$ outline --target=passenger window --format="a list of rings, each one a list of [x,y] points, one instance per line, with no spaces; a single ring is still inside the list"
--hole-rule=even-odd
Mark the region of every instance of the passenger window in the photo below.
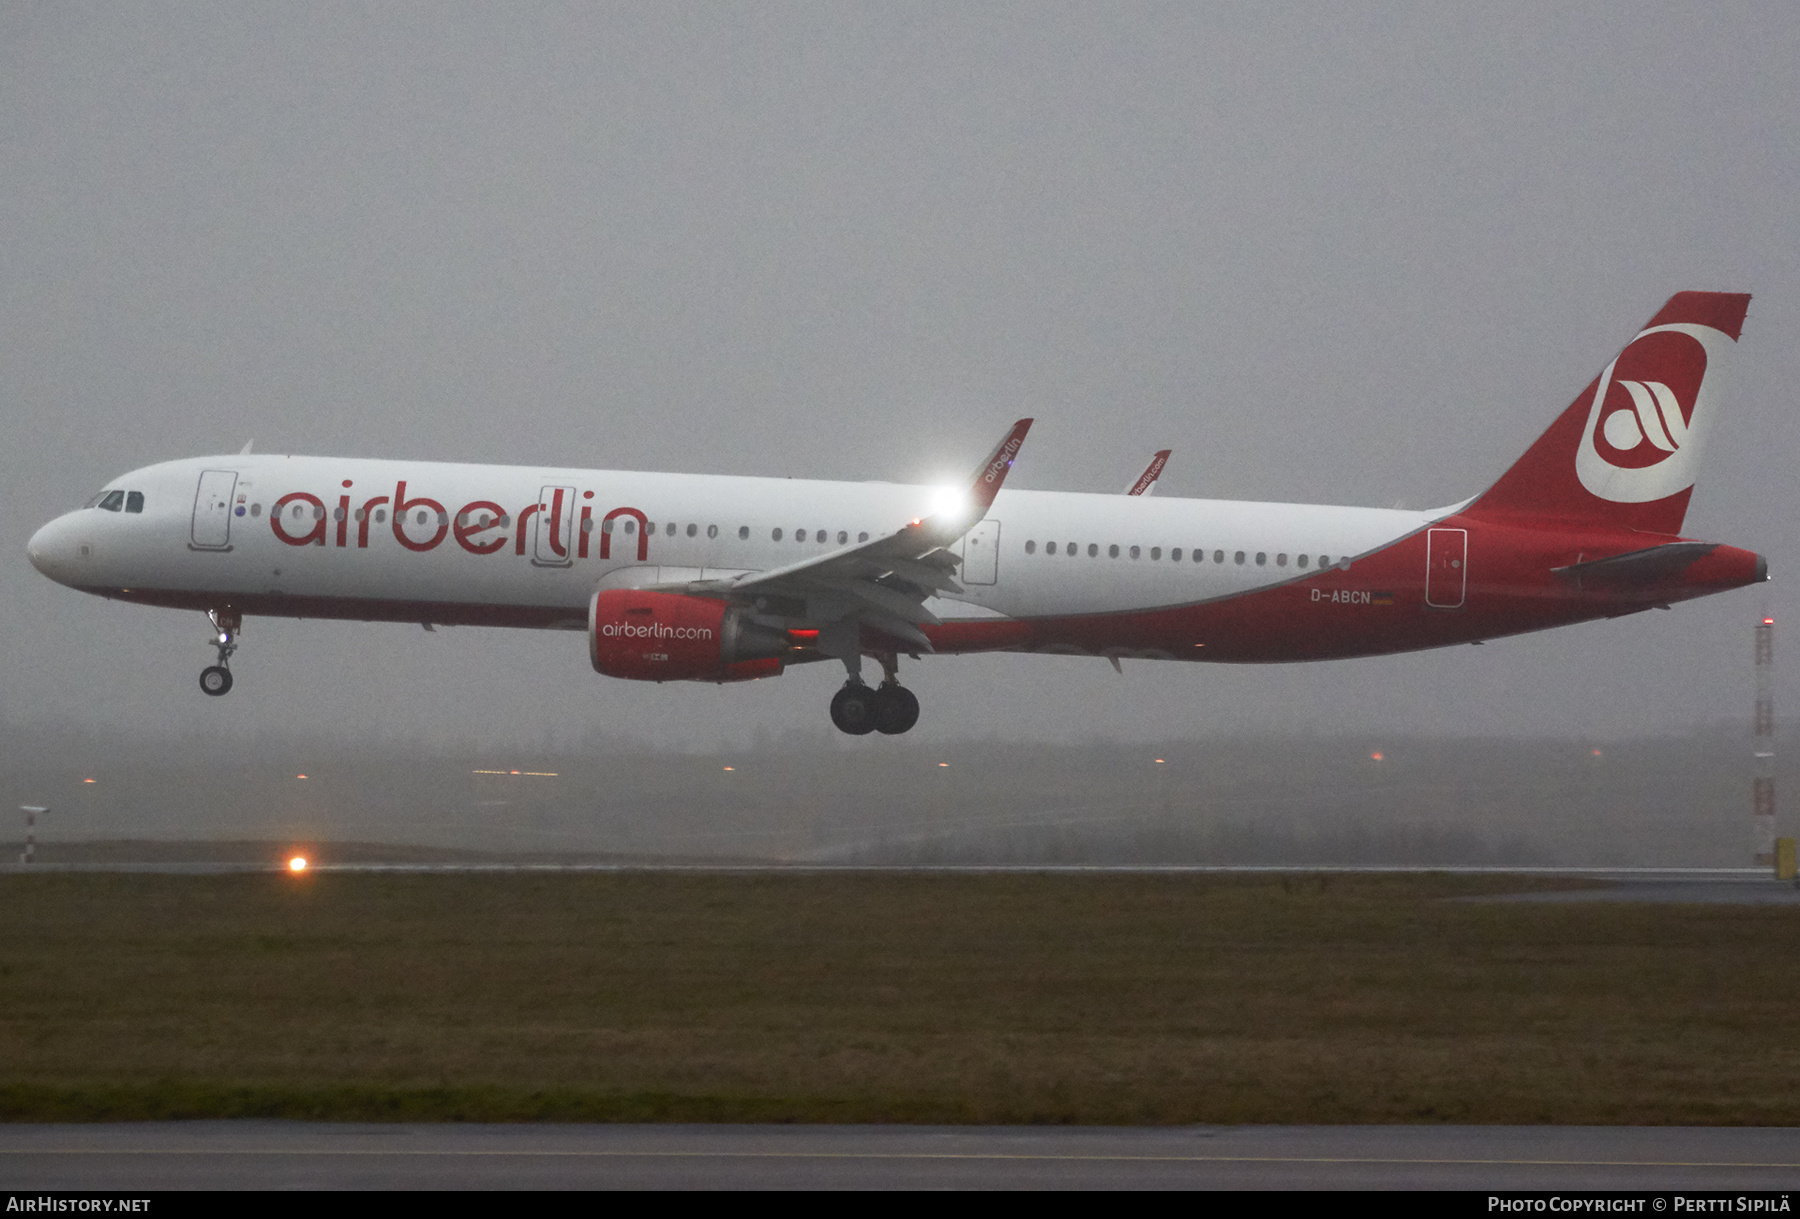
[[[1225,561],[1225,553],[1221,550],[1215,550],[1214,555],[1214,562],[1222,565]]]
[[[1261,566],[1266,565],[1267,560],[1267,556],[1265,552],[1259,552],[1256,554],[1255,561],[1256,565]]]
[[[1026,555],[1034,554],[1036,550],[1036,542],[1027,540],[1024,548]]]
[[[1276,563],[1278,567],[1286,567],[1288,560],[1288,556],[1284,553],[1279,553],[1276,558]]]
[[[1171,550],[1170,555],[1171,561],[1180,561],[1182,557],[1182,548],[1175,548]]]
[[[1328,555],[1320,555],[1318,559],[1318,566],[1321,568],[1327,568],[1330,564],[1330,560]]]
[[[707,537],[710,539],[715,539],[718,534],[718,527],[714,524],[710,524],[707,529]]]
[[[1246,560],[1246,553],[1241,551],[1235,553],[1234,561],[1238,565],[1244,564]]]
[[[1046,543],[1045,550],[1046,555],[1053,556],[1057,553],[1057,543],[1053,541]]]
[[[689,523],[686,528],[686,536],[692,538],[696,536],[698,528],[696,524]]]
[[[260,516],[262,509],[260,503],[253,503],[250,507],[250,515],[254,518]],[[360,509],[358,519],[361,520]]]
[[[867,532],[862,532],[858,534],[858,543],[865,543],[869,540],[869,536]]]
[[[1161,556],[1161,548],[1157,547],[1152,547],[1150,553],[1151,560],[1160,560]]]
[[[668,522],[665,528],[665,532],[666,536],[672,537],[676,535],[677,531],[677,525],[673,522]]]
[[[1303,569],[1309,566],[1309,556],[1302,554],[1296,557],[1297,566]]]
[[[125,511],[129,513],[141,513],[144,508],[144,493],[136,491],[127,492]]]
[[[837,539],[839,545],[848,544],[848,532],[840,530]]]
[[[1108,547],[1108,556],[1115,559],[1120,556],[1120,549],[1118,545],[1113,544]]]
[[[1087,548],[1088,557],[1097,557],[1099,552],[1099,548],[1097,544],[1089,544]]]
[[[780,542],[783,538],[784,534],[782,529],[777,527],[772,529],[771,536],[773,541]]]
[[[1140,556],[1140,547],[1133,545],[1129,551],[1129,557],[1134,560],[1138,559]]]
[[[96,505],[102,509],[114,512],[120,511],[123,505],[125,493],[121,490],[114,490],[105,493]]]
[[[738,534],[740,540],[747,540],[749,533],[749,526],[740,526]]]
[[[626,534],[631,536],[635,531],[636,523],[634,519],[627,517],[624,522],[624,529]]]

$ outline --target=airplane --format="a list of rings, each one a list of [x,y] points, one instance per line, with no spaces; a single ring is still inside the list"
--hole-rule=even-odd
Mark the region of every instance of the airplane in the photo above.
[[[1751,551],[1680,536],[1699,457],[1747,311],[1749,295],[1686,291],[1673,296],[1509,470],[1478,496],[1432,511],[1003,489],[1033,420],[1019,419],[965,482],[954,487],[254,454],[174,460],[131,471],[30,538],[29,561],[53,581],[109,599],[206,613],[217,658],[199,677],[206,695],[224,695],[246,615],[583,631],[595,671],[624,680],[723,683],[774,677],[795,663],[839,661],[847,676],[829,704],[834,725],[852,735],[906,733],[919,718],[919,701],[899,680],[899,657],[1003,651],[1235,664],[1327,660],[1458,645],[1656,608],[1766,580],[1767,560]],[[880,665],[879,685],[864,683],[865,658]]]

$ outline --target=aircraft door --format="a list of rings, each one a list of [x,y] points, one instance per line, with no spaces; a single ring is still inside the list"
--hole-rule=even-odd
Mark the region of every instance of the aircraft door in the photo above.
[[[1428,531],[1426,593],[1426,605],[1439,608],[1458,608],[1464,604],[1467,574],[1467,530],[1453,528],[1434,528]]]
[[[232,471],[207,470],[201,473],[197,488],[191,526],[191,546],[196,549],[229,550],[229,530],[237,473]]]
[[[963,545],[963,561],[959,578],[962,583],[976,585],[994,585],[997,581],[997,568],[1000,522],[987,518],[974,526],[965,537]]]
[[[534,546],[532,563],[539,566],[569,566],[573,563],[576,489],[572,487],[545,486],[541,489],[534,521]]]

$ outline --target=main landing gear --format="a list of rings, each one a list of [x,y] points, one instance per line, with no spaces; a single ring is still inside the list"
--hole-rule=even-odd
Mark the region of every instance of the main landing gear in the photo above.
[[[214,628],[213,643],[217,651],[217,663],[204,669],[199,678],[200,688],[209,696],[222,696],[232,689],[233,679],[228,666],[230,657],[237,648],[237,638],[241,628],[241,614],[234,610],[208,610],[208,617]]]
[[[888,653],[878,657],[884,669],[884,679],[878,688],[870,689],[855,670],[830,703],[830,718],[839,730],[852,735],[864,735],[874,731],[889,735],[903,734],[912,728],[919,718],[920,706],[916,695],[898,683],[896,658]]]

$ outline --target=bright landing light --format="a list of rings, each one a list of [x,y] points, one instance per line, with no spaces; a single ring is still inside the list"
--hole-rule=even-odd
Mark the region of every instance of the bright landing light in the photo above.
[[[954,517],[967,513],[970,506],[965,490],[958,487],[943,487],[934,492],[931,502],[932,515]]]
[[[305,871],[308,866],[308,860],[303,856],[296,855],[288,861],[288,867],[291,872],[298,873]]]

